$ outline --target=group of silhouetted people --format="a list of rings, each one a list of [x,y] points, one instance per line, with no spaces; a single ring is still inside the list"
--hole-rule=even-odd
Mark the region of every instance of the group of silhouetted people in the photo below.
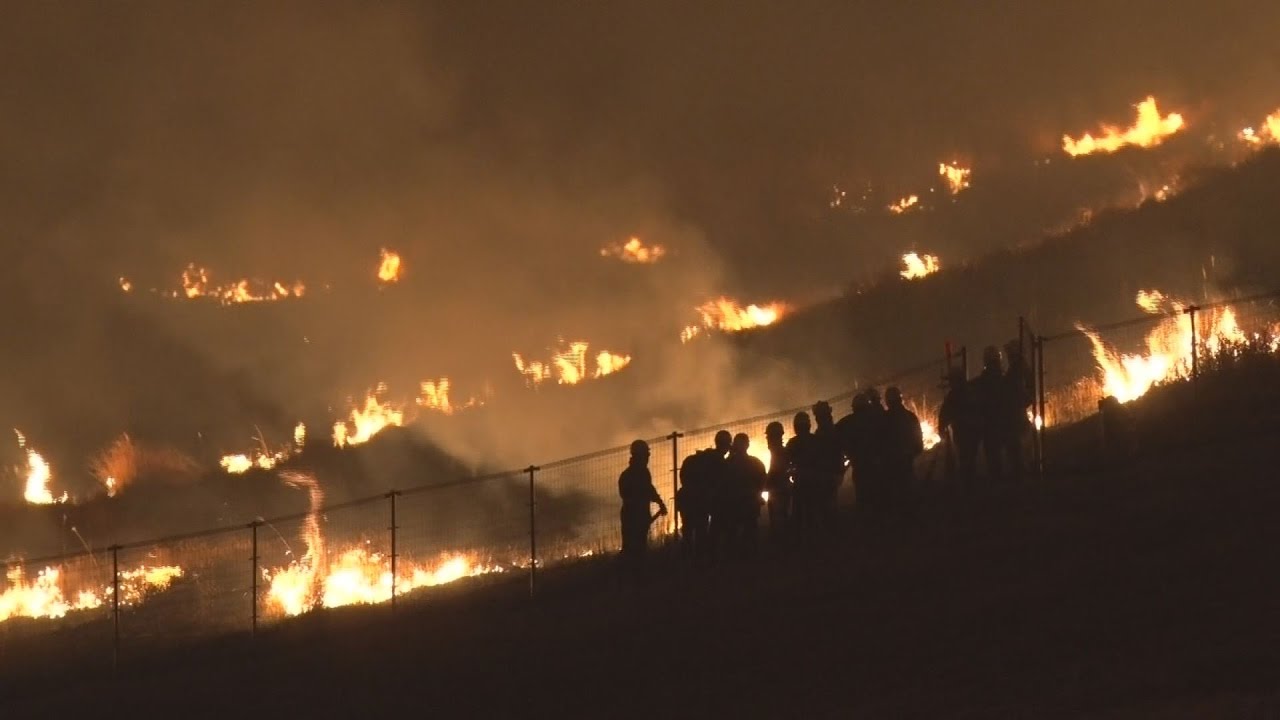
[[[770,541],[781,548],[819,541],[831,531],[837,511],[837,496],[847,468],[851,468],[858,512],[891,515],[909,506],[916,486],[915,461],[925,450],[920,418],[906,407],[898,387],[888,387],[882,399],[873,387],[854,395],[851,412],[836,423],[830,405],[824,401],[793,417],[792,436],[784,441],[785,430],[781,422],[770,422],[765,429],[769,465],[749,454],[750,437],[718,430],[712,447],[696,451],[681,462],[676,503],[680,521],[682,555],[697,566],[756,555],[759,549],[759,521],[767,507]],[[1023,462],[1022,443],[1030,428],[1031,377],[1016,343],[1007,347],[1009,362],[1006,370],[997,347],[984,351],[982,372],[970,381],[961,369],[947,374],[947,392],[938,415],[950,475],[967,488],[974,486],[979,450],[992,483],[1020,477]],[[638,571],[643,565],[650,523],[668,513],[648,470],[649,446],[639,439],[631,445],[631,462],[618,481],[622,499],[623,561]]]
[[[989,481],[996,483],[1020,479],[1023,471],[1023,444],[1033,424],[1028,411],[1033,401],[1033,379],[1016,342],[1007,345],[1008,367],[1003,367],[1000,351],[994,346],[984,350],[982,372],[975,378],[967,381],[962,371],[953,371],[948,378],[948,389],[939,413],[939,432],[949,439],[946,456],[950,475],[957,477],[966,489],[974,488],[977,478],[977,461],[980,450]]]

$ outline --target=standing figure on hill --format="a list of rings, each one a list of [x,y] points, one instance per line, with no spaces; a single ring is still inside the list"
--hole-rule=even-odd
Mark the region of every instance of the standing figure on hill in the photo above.
[[[1008,398],[1007,385],[1004,377],[1000,352],[995,346],[989,346],[983,352],[983,371],[972,382],[975,397],[977,401],[981,420],[981,441],[988,479],[993,484],[1001,482],[1005,479],[1003,458],[1008,435],[1008,419],[1010,402]]]
[[[667,508],[653,484],[648,464],[650,453],[649,445],[644,440],[635,440],[630,447],[630,458],[628,466],[620,475],[618,483],[622,506],[620,514],[622,530],[622,561],[628,572],[638,578],[643,575],[647,552],[648,531],[653,519],[667,514]],[[657,515],[650,515],[651,505],[656,503],[659,509]]]
[[[766,440],[770,453],[770,460],[766,485],[770,538],[776,544],[785,543],[790,533],[792,518],[793,484],[791,474],[791,463],[784,440],[785,431],[782,423],[775,421],[768,424],[765,430]]]
[[[905,407],[901,391],[896,387],[890,387],[886,392],[887,411],[885,417],[885,465],[888,496],[894,506],[900,508],[909,502],[915,484],[914,461],[924,450],[922,429],[918,416]]]
[[[837,494],[844,475],[844,456],[841,440],[836,429],[832,409],[826,401],[818,401],[812,408],[817,427],[814,434],[820,480],[815,489],[818,495],[815,501],[818,511],[819,526],[825,531],[833,529],[837,507]]]
[[[686,559],[703,563],[709,562],[713,557],[711,529],[711,515],[714,501],[725,471],[724,465],[731,443],[731,435],[725,430],[716,432],[713,448],[699,450],[685,459],[678,470],[681,486],[677,493],[677,506],[683,529],[682,552]]]
[[[812,536],[818,510],[815,506],[815,499],[818,494],[814,488],[821,482],[820,461],[815,437],[811,431],[810,418],[806,412],[799,412],[794,416],[793,425],[794,436],[787,442],[786,450],[792,469],[794,484],[793,504],[792,509],[796,538],[806,540]]]
[[[964,490],[971,490],[975,478],[977,454],[982,440],[982,425],[981,410],[974,391],[961,369],[954,369],[948,374],[947,392],[939,411],[939,431],[944,438],[950,436],[950,445],[955,454],[955,476],[951,480],[956,481]]]
[[[731,450],[727,461],[729,482],[726,505],[730,507],[732,522],[727,550],[754,557],[758,549],[758,525],[763,493],[767,480],[767,471],[762,461],[748,454],[750,439],[744,432],[733,437]]]
[[[1033,427],[1028,415],[1034,396],[1034,377],[1022,354],[1021,343],[1015,340],[1006,344],[1006,354],[1008,362],[1005,378],[1008,405],[1007,428],[1008,435],[1005,439],[1005,456],[1013,480],[1021,480],[1024,468],[1024,446]]]
[[[858,508],[871,509],[883,501],[885,483],[884,478],[884,441],[885,413],[874,388],[869,388],[854,397],[851,414],[841,419],[837,427],[844,449],[852,467]]]

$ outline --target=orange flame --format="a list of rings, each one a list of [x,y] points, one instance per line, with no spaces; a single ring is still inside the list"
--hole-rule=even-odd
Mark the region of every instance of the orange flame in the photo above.
[[[1127,403],[1145,394],[1153,387],[1159,384],[1185,378],[1190,374],[1194,339],[1197,334],[1202,338],[1205,351],[1211,355],[1217,354],[1226,344],[1244,342],[1247,338],[1239,326],[1232,308],[1204,310],[1197,313],[1198,332],[1193,334],[1190,317],[1184,313],[1186,305],[1155,290],[1138,292],[1136,303],[1149,313],[1171,313],[1148,333],[1145,339],[1145,352],[1132,354],[1118,352],[1108,346],[1097,333],[1080,324],[1076,326],[1090,341],[1099,373],[1098,386],[1103,396],[1113,396],[1122,403]]]
[[[377,274],[378,278],[382,283],[387,284],[398,282],[400,278],[402,267],[402,263],[400,255],[396,252],[384,248],[380,250],[380,262]]]
[[[918,279],[937,272],[940,268],[940,262],[938,256],[929,254],[921,255],[913,251],[902,255],[902,269],[899,274],[903,278],[909,280]]]
[[[1243,129],[1238,135],[1240,139],[1249,144],[1255,146],[1271,143],[1280,143],[1280,109],[1266,117],[1259,128],[1249,127]]]
[[[947,183],[949,192],[953,195],[957,194],[970,186],[969,179],[971,173],[971,169],[954,163],[939,163],[939,175],[943,177]]]
[[[335,447],[342,447],[363,444],[387,427],[404,425],[405,415],[403,409],[390,403],[383,402],[379,398],[387,389],[385,383],[379,383],[373,392],[367,394],[362,407],[353,407],[349,413],[349,420],[334,422],[332,437]]]
[[[1097,152],[1112,153],[1130,144],[1145,148],[1159,145],[1166,138],[1181,130],[1185,125],[1182,116],[1176,112],[1161,117],[1154,97],[1150,96],[1136,106],[1137,116],[1133,125],[1127,128],[1104,125],[1098,136],[1087,133],[1077,140],[1067,135],[1063,135],[1063,150],[1073,157]]]
[[[912,194],[897,201],[891,204],[887,207],[888,211],[894,214],[902,214],[914,208],[919,210],[919,196]]]
[[[55,497],[49,487],[49,483],[52,478],[52,469],[41,454],[27,445],[26,436],[15,428],[19,448],[26,450],[27,464],[24,492],[24,499],[30,504],[46,504],[65,503],[70,498],[65,491],[60,497]]]
[[[697,311],[701,317],[701,325],[689,325],[681,333],[681,342],[687,342],[700,334],[704,328],[729,332],[736,332],[771,325],[786,314],[791,309],[784,303],[776,301],[760,305],[751,304],[744,307],[737,301],[723,296],[707,302],[698,307]]]
[[[0,622],[18,617],[54,619],[64,617],[71,612],[98,608],[109,602],[114,590],[113,583],[101,588],[80,589],[72,594],[65,593],[61,569],[47,566],[29,581],[25,576],[24,568],[19,565],[11,568],[6,575],[9,586],[0,593]],[[141,601],[148,593],[167,589],[173,580],[184,575],[180,566],[151,566],[143,565],[134,569],[121,571],[119,577],[120,605],[132,605]]]
[[[188,299],[211,298],[224,305],[252,302],[275,301],[290,298],[301,298],[307,290],[302,282],[296,282],[290,285],[278,281],[268,284],[264,290],[255,290],[255,283],[247,279],[242,279],[225,286],[212,285],[207,270],[192,263],[182,273],[182,291],[173,293],[173,297],[184,297]],[[125,288],[122,282],[122,288],[127,292],[132,286]]]
[[[555,351],[550,362],[528,361],[519,353],[513,353],[513,359],[518,371],[526,376],[528,384],[537,385],[554,377],[558,384],[570,385],[577,384],[586,378],[598,378],[618,372],[630,363],[632,357],[605,351],[599,352],[595,357],[594,367],[588,374],[588,343],[584,341],[575,341],[568,343],[567,348]]]
[[[613,257],[627,263],[638,264],[650,264],[658,262],[666,253],[665,247],[658,245],[646,246],[638,237],[632,236],[626,243],[607,246],[599,251],[602,257]]]

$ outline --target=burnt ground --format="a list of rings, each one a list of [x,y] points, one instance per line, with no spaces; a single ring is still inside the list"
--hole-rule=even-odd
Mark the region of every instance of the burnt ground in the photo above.
[[[1079,469],[965,498],[934,488],[911,516],[877,521],[846,514],[831,544],[795,553],[769,553],[759,561],[691,573],[671,555],[658,555],[647,587],[622,586],[606,559],[543,571],[536,601],[522,576],[459,584],[403,600],[393,615],[388,606],[321,612],[249,637],[230,637],[173,651],[124,658],[120,672],[70,673],[53,664],[42,677],[7,683],[5,718],[93,715],[257,717],[501,716],[657,716],[1026,717],[1075,716],[1276,717],[1280,712],[1280,582],[1277,572],[1280,497],[1269,415],[1236,418],[1258,432],[1208,432],[1146,452],[1120,467]]]

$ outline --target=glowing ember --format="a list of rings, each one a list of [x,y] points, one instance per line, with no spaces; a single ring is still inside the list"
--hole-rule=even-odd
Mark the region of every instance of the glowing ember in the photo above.
[[[894,214],[901,214],[913,208],[919,209],[919,197],[914,194],[900,199],[887,207],[888,211]]]
[[[1185,125],[1182,116],[1176,113],[1161,116],[1154,97],[1148,97],[1136,106],[1137,118],[1132,126],[1125,128],[1104,125],[1098,136],[1087,133],[1077,140],[1067,135],[1063,136],[1063,150],[1072,157],[1100,152],[1110,153],[1129,145],[1135,145],[1143,148],[1157,146],[1166,138],[1181,130]]]
[[[388,284],[398,282],[401,276],[402,262],[398,253],[384,248],[380,250],[380,262],[377,274],[379,280],[383,283]]]
[[[297,282],[287,285],[281,282],[263,283],[242,279],[229,284],[220,286],[211,284],[208,270],[190,263],[182,274],[182,291],[172,293],[172,297],[185,297],[189,299],[211,298],[224,305],[252,302],[272,301],[303,297],[306,289],[304,284]]]
[[[349,420],[334,423],[332,436],[335,447],[363,444],[388,426],[402,426],[405,419],[402,409],[379,399],[386,391],[386,385],[380,383],[373,393],[367,394],[362,407],[353,407],[350,411]]]
[[[25,577],[23,566],[11,567],[7,573],[8,586],[0,594],[0,622],[18,617],[35,618],[61,618],[72,612],[99,608],[110,602],[114,589],[112,583],[100,588],[85,588],[70,592],[63,590],[66,583],[59,568],[46,567],[29,580]],[[120,604],[126,606],[138,603],[149,593],[168,588],[175,578],[183,577],[183,570],[177,566],[143,566],[134,569],[121,571],[119,576]]]
[[[909,280],[918,279],[937,272],[940,268],[940,262],[938,256],[929,254],[921,255],[914,251],[902,255],[902,268],[899,273],[902,278]]]
[[[615,244],[601,249],[599,254],[603,257],[613,257],[627,263],[640,264],[652,264],[660,260],[666,253],[665,247],[658,245],[646,246],[638,237],[631,237],[625,244]]]
[[[19,447],[26,450],[27,460],[26,476],[24,492],[24,499],[30,504],[44,504],[65,503],[68,499],[69,495],[65,492],[59,497],[55,497],[48,486],[53,475],[50,466],[40,453],[28,446],[25,436],[19,431],[15,429]]]
[[[961,166],[957,163],[939,163],[939,175],[945,179],[947,183],[949,192],[954,195],[969,187],[969,178],[971,174],[971,169]]]
[[[1185,378],[1189,375],[1192,363],[1193,335],[1190,316],[1184,313],[1186,304],[1153,290],[1138,293],[1136,303],[1150,314],[1171,313],[1149,332],[1145,339],[1145,352],[1132,354],[1118,352],[1107,346],[1095,332],[1077,323],[1077,328],[1090,340],[1100,376],[1098,383],[1102,396],[1113,396],[1122,403],[1127,403],[1143,395],[1157,384]],[[1233,310],[1228,308],[1201,311],[1196,314],[1197,333],[1206,352],[1214,356],[1228,344],[1245,342],[1247,338],[1238,325]]]
[[[736,301],[722,296],[714,300],[709,301],[698,307],[697,311],[701,317],[701,325],[687,326],[681,333],[681,342],[687,342],[700,334],[703,329],[710,329],[728,332],[736,332],[771,325],[783,316],[789,309],[787,305],[781,302],[773,302],[762,305],[751,304],[744,307]]]
[[[602,351],[595,355],[593,368],[588,368],[588,343],[583,341],[573,341],[565,348],[554,352],[550,362],[534,361],[526,361],[520,353],[513,353],[513,359],[518,371],[525,376],[530,384],[536,385],[553,377],[558,384],[574,385],[587,378],[599,378],[619,371],[630,363],[630,356],[617,354],[607,351]]]
[[[128,293],[132,291],[133,285],[131,281],[124,277],[119,277],[118,282],[120,287],[123,292]]]

